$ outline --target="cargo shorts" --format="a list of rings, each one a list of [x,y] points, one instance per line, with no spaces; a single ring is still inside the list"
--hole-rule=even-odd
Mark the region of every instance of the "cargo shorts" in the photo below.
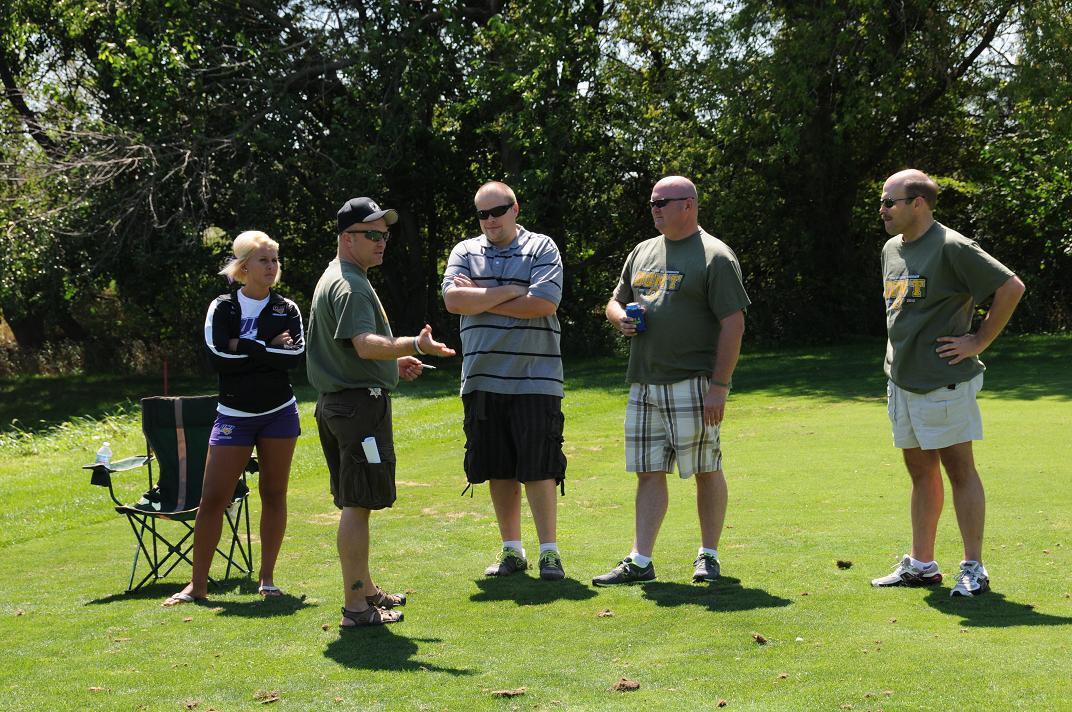
[[[320,395],[314,413],[318,428],[321,445],[329,469],[331,490],[336,508],[357,507],[373,510],[391,507],[396,498],[395,471],[396,461],[393,442],[391,399],[387,391],[382,389],[356,388]],[[380,463],[369,462],[361,441],[374,436]]]
[[[983,373],[968,381],[944,386],[926,393],[920,394],[902,389],[891,381],[888,382],[888,414],[891,422],[895,447],[903,449],[916,448],[935,450],[974,440],[983,440],[981,415],[976,396],[983,386]]]

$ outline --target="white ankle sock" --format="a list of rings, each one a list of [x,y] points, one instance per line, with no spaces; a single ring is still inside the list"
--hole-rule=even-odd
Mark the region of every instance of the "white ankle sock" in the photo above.
[[[925,569],[936,563],[935,561],[928,562],[924,562],[917,560],[910,556],[909,558],[910,565],[920,569]]]
[[[651,563],[652,559],[651,557],[644,556],[634,551],[630,553],[629,557],[632,562],[641,568],[646,568]]]
[[[549,542],[547,543],[541,543],[539,549],[539,553],[542,555],[546,551],[558,551],[557,542]]]
[[[700,547],[698,551],[698,556],[705,554],[709,555],[717,559],[718,555],[717,549],[713,549],[702,547]]]
[[[509,548],[514,549],[521,552],[523,559],[525,556],[525,551],[520,540],[511,540],[509,541],[504,541],[502,545],[504,549]]]

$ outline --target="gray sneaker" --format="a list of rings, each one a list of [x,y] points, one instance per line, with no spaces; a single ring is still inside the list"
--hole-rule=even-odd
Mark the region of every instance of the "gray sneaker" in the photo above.
[[[951,597],[963,596],[968,597],[979,595],[990,590],[988,573],[984,566],[978,561],[961,561],[956,584],[950,592]]]
[[[542,553],[539,558],[539,562],[540,578],[544,580],[561,580],[565,576],[561,558],[558,552],[553,550],[549,550]]]
[[[935,561],[923,568],[912,566],[910,557],[906,555],[889,575],[872,580],[871,585],[876,587],[906,586],[911,587],[932,586],[940,584],[943,578]]]
[[[698,583],[703,582],[711,582],[717,580],[720,575],[720,562],[715,556],[705,553],[700,553],[694,562],[694,566],[693,581]]]
[[[498,560],[484,571],[485,576],[506,576],[517,572],[526,570],[528,567],[527,561],[524,557],[521,552],[513,548],[504,547],[499,554]]]
[[[638,567],[628,556],[613,569],[608,573],[592,578],[592,584],[599,586],[622,584],[656,580],[656,575],[652,561],[645,567]]]

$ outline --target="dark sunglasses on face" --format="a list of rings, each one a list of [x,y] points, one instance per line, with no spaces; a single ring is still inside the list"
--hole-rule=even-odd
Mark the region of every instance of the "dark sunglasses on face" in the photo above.
[[[345,232],[350,235],[357,234],[364,234],[366,238],[373,242],[388,241],[390,237],[390,233],[376,230],[349,230]]]
[[[886,198],[880,199],[880,206],[887,208],[891,208],[899,201],[910,201],[914,200],[917,196],[906,196],[908,197],[894,199],[890,198]]]
[[[486,220],[490,217],[502,217],[507,211],[513,207],[514,203],[502,205],[485,210],[476,210],[479,220]]]
[[[649,205],[654,208],[664,208],[668,204],[673,201],[678,201],[691,199],[688,197],[678,197],[676,198],[672,198],[654,199],[649,201]]]

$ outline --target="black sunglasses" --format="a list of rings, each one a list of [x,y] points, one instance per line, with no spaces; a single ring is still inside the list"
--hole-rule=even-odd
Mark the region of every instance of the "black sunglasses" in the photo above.
[[[476,210],[479,220],[486,220],[490,217],[502,217],[507,211],[513,207],[514,203],[502,205],[485,210]]]
[[[899,201],[910,201],[914,200],[917,196],[906,196],[908,197],[894,199],[890,198],[886,198],[880,199],[880,206],[887,208],[891,208]]]
[[[687,200],[691,197],[678,197],[676,198],[671,198],[655,199],[650,201],[649,204],[652,207],[663,208],[669,203],[673,201]]]
[[[373,242],[387,241],[390,237],[390,231],[364,230],[346,230],[345,234],[364,234],[366,238]]]

